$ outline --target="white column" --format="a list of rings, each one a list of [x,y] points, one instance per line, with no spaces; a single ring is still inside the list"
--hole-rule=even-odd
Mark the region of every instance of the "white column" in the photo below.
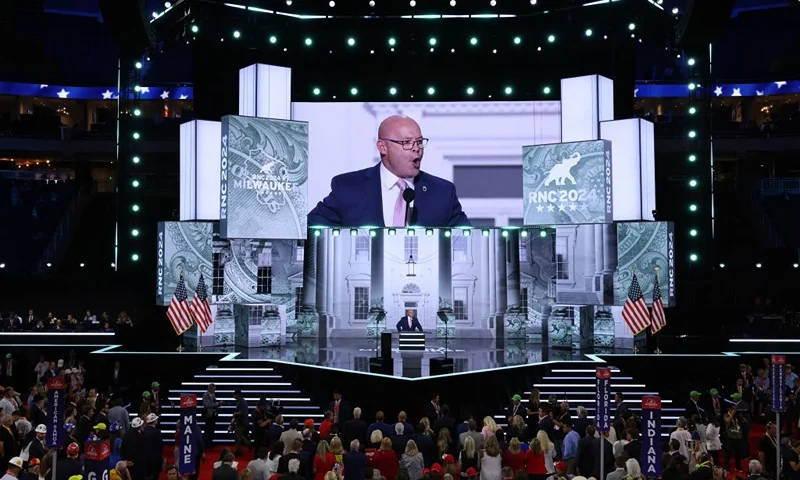
[[[316,276],[317,238],[315,235],[311,234],[305,241],[304,246],[303,281],[303,307],[312,307],[316,305],[316,285],[317,281]]]
[[[449,304],[452,308],[453,303],[452,282],[452,238],[449,236],[445,236],[445,229],[437,229],[438,239],[438,250],[439,288],[439,296],[444,300],[445,304]]]
[[[502,232],[498,228],[495,232],[496,279],[496,308],[495,312],[499,314],[505,313],[507,309],[507,301],[506,248],[507,243],[506,238],[502,236]]]
[[[481,266],[481,276],[478,281],[479,301],[481,314],[480,318],[485,322],[481,327],[488,328],[488,316],[493,313],[490,303],[493,296],[493,284],[490,279],[491,264],[490,255],[489,242],[479,236],[474,238],[470,237],[470,241],[473,247],[478,247],[478,253],[472,252],[473,256],[478,258],[472,260]]]
[[[334,285],[335,279],[338,273],[335,269],[335,264],[333,238],[327,236],[330,235],[330,231],[327,231],[322,233],[326,236],[326,257],[327,261],[326,272],[326,300],[327,302],[325,310],[329,315],[333,315],[334,291]]]
[[[603,225],[597,224],[593,225],[595,254],[594,252],[595,275],[598,276],[602,275],[603,269],[604,268],[603,261]]]
[[[239,70],[239,115],[244,116],[289,120],[291,116],[291,68],[261,64],[254,64]]]
[[[376,235],[371,237],[370,260],[370,270],[371,274],[370,289],[370,308],[377,306],[385,309],[384,292],[384,230],[380,229],[376,229]]]
[[[508,257],[507,262],[507,299],[508,309],[517,309],[521,308],[520,291],[520,260],[519,253],[520,247],[519,243],[520,241],[519,230],[514,229],[509,231],[507,239],[507,253]]]
[[[496,284],[497,284],[496,265],[497,259],[495,249],[493,244],[494,240],[495,231],[491,229],[489,237],[483,237],[482,232],[478,232],[482,246],[487,251],[488,267],[488,282],[487,289],[489,296],[489,315],[493,315],[497,310],[497,297]]]
[[[327,295],[326,280],[327,272],[327,240],[326,236],[322,235],[317,238],[316,247],[316,271],[317,275],[316,290],[316,304],[318,313],[322,314],[326,313],[327,301],[326,297]]]
[[[615,224],[607,224],[602,226],[604,235],[603,249],[604,253],[604,266],[603,273],[612,276],[617,267],[618,258],[617,245],[617,229]]]
[[[593,289],[595,270],[595,262],[593,261],[595,254],[595,240],[592,226],[584,227],[579,227],[579,236],[584,243],[585,269],[584,277],[585,291],[592,291]]]

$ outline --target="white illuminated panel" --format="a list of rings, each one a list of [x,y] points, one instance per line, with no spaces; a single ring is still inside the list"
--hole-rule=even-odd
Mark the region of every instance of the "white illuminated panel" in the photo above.
[[[614,221],[653,220],[652,212],[655,208],[655,187],[653,123],[640,119],[627,119],[601,122],[601,138],[612,143],[612,172]]]
[[[291,68],[260,64],[254,64],[239,70],[239,116],[245,116],[291,120]]]
[[[613,81],[598,75],[561,79],[561,141],[565,143],[570,142],[596,140],[601,138],[599,122],[614,120],[613,103]]]
[[[220,163],[221,159],[219,145],[221,130],[221,122],[195,120],[181,125],[180,134],[180,220],[219,220]]]
[[[656,208],[656,190],[655,167],[655,144],[654,125],[651,121],[640,120],[641,165],[641,183],[642,219],[647,220],[655,220],[652,213]]]

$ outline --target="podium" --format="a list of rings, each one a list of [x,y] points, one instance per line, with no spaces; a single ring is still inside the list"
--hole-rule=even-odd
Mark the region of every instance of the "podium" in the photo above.
[[[425,351],[425,332],[399,332],[399,351]]]

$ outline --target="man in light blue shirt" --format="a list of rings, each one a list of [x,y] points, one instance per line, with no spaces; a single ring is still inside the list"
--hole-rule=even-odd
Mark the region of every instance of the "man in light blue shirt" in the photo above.
[[[578,433],[573,430],[573,422],[571,418],[568,417],[563,420],[562,428],[565,433],[563,444],[563,452],[562,459],[567,465],[567,473],[573,475],[575,474],[576,465],[577,463],[578,443],[580,439]]]

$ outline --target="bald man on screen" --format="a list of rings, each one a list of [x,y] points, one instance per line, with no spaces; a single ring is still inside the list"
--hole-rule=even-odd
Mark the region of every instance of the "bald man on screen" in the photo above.
[[[376,145],[382,161],[376,165],[366,169],[339,175],[332,179],[330,192],[308,215],[308,226],[354,226],[402,227],[409,225],[425,227],[462,227],[471,225],[457,198],[455,186],[450,182],[421,171],[421,163],[428,140],[422,136],[420,127],[416,121],[406,116],[395,115],[387,118],[380,124]],[[404,192],[407,188],[413,190],[414,196],[407,216]]]

